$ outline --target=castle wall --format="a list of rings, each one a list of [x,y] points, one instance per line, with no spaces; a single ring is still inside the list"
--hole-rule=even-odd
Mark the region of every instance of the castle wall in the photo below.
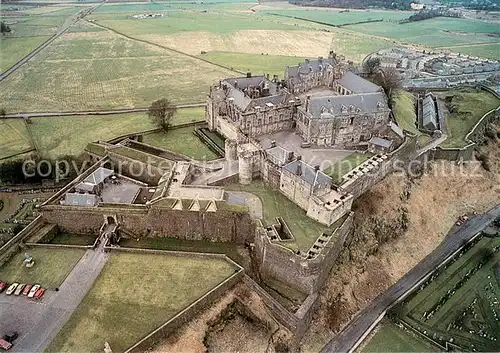
[[[305,210],[307,210],[310,196],[312,192],[312,186],[306,182],[298,176],[286,170],[282,169],[280,181],[280,189],[283,194],[299,206]]]
[[[43,218],[46,222],[58,224],[60,231],[74,233],[98,233],[101,226],[107,216],[114,216],[121,228],[138,237],[169,237],[187,240],[202,240],[220,242],[233,242],[239,244],[252,241],[254,237],[255,226],[248,213],[220,210],[216,212],[206,212],[178,210],[156,207],[135,206],[127,207],[95,207],[89,208],[58,205],[46,205],[41,208]]]
[[[275,243],[271,243],[264,229],[258,227],[255,239],[255,249],[257,258],[260,264],[260,273],[265,276],[270,276],[304,293],[312,293],[318,291],[322,286],[345,243],[352,229],[352,215],[350,215],[338,229],[316,258],[308,260],[296,254],[289,249]]]
[[[346,214],[350,212],[352,205],[353,197],[349,195],[345,200],[338,204],[333,209],[328,206],[325,206],[323,202],[316,196],[312,196],[309,200],[307,211],[307,216],[323,224],[330,225],[335,222]]]
[[[265,183],[266,183],[270,186],[276,189],[279,189],[280,187],[281,172],[281,168],[268,160],[263,160],[261,170],[261,176]]]

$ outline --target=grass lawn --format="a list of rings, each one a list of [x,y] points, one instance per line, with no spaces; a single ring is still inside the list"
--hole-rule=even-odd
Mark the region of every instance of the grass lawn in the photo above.
[[[275,74],[282,78],[284,77],[284,71],[286,66],[293,66],[301,62],[306,58],[291,56],[269,55],[250,54],[246,53],[224,52],[210,52],[199,56],[202,58],[218,64],[226,65],[243,72],[250,72],[256,76],[258,75],[269,74],[271,79]]]
[[[211,160],[219,158],[216,154],[209,149],[194,133],[194,127],[187,127],[183,128],[169,130],[167,133],[161,132],[143,135],[143,142],[155,146],[176,152],[197,160]]]
[[[276,222],[275,217],[282,217],[289,227],[295,237],[296,244],[290,243],[283,243],[283,245],[292,248],[298,248],[303,251],[307,251],[321,234],[323,232],[330,233],[335,229],[333,226],[329,228],[317,222],[306,216],[306,212],[283,195],[280,191],[272,189],[261,182],[254,182],[250,185],[232,184],[226,186],[227,190],[244,191],[249,192],[259,197],[263,204],[264,221],[268,224],[272,224]]]
[[[201,106],[203,107],[198,107],[178,109],[171,122],[171,125],[175,126],[178,125],[198,121],[203,121],[205,118],[205,107]]]
[[[67,155],[77,155],[81,154],[88,143],[99,140],[108,140],[118,136],[130,133],[143,131],[154,128],[148,117],[145,113],[132,113],[128,114],[119,114],[103,116],[42,117],[38,118],[31,118],[32,123],[29,126],[42,156],[52,158]]]
[[[59,286],[84,254],[86,250],[78,249],[57,249],[31,248],[18,253],[0,268],[0,276],[1,280],[6,281],[10,283],[15,282],[32,284],[37,283],[45,287],[53,289]],[[35,264],[33,268],[26,268],[23,263],[25,251],[33,257]]]
[[[18,37],[0,38],[0,72],[4,72],[8,69],[18,61],[24,57],[41,44],[49,38],[49,36],[35,36],[31,37]]]
[[[238,245],[231,243],[217,243],[205,241],[198,241],[184,240],[173,238],[161,237],[156,237],[154,238],[143,238],[138,241],[130,238],[122,238],[119,244],[121,247],[140,248],[144,248],[160,250],[182,251],[187,252],[201,252],[225,254],[233,260],[243,266],[245,261],[242,258],[238,251]]]
[[[225,260],[202,258],[191,258],[148,254],[112,253],[101,274],[76,310],[48,348],[46,352],[102,352],[105,340],[115,352],[122,352],[210,290],[234,273],[235,268]]]
[[[0,119],[0,158],[6,157],[23,151],[34,147],[31,144],[30,138],[25,124],[23,119]]]
[[[415,98],[411,93],[403,90],[400,90],[394,94],[393,99],[393,109],[396,121],[401,128],[415,135],[420,135],[421,133],[417,128],[417,118],[416,109],[414,105]]]
[[[433,347],[425,341],[419,338],[411,333],[400,328],[390,321],[383,321],[376,333],[362,349],[361,352],[365,353],[378,352],[424,352],[437,351],[437,349]]]
[[[340,183],[342,179],[342,176],[346,174],[350,171],[369,159],[373,155],[370,153],[363,153],[355,152],[336,163],[332,166],[323,171],[328,175],[333,178],[332,179],[334,183]]]
[[[59,233],[49,242],[52,244],[56,244],[79,245],[91,245],[96,241],[97,236],[92,234],[73,234],[63,233]]]
[[[451,105],[455,111],[448,114],[445,113],[448,130],[448,139],[441,145],[444,147],[462,147],[466,145],[465,137],[484,114],[492,109],[497,108],[500,104],[500,100],[487,91],[478,91],[471,89],[460,89],[435,93],[440,99],[451,100]]]

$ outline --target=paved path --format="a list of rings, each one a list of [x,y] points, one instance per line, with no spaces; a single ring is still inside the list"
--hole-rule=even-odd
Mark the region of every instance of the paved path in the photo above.
[[[79,116],[100,115],[104,115],[119,114],[137,112],[146,112],[149,108],[117,108],[119,109],[103,110],[72,111],[46,112],[26,112],[7,114],[3,118],[15,118],[38,117],[46,117],[69,116]],[[189,103],[191,104],[176,105],[177,110],[178,109],[196,107],[202,107],[206,105],[206,103]]]
[[[251,218],[256,219],[263,219],[263,210],[262,201],[257,196],[253,194],[248,192],[232,191],[225,191],[228,197],[227,202],[234,205],[243,205],[248,207]]]
[[[417,283],[436,268],[446,259],[463,245],[464,242],[470,239],[488,225],[496,218],[500,216],[500,204],[484,214],[473,217],[463,226],[450,232],[439,246],[403,277],[394,285],[374,300],[352,320],[348,326],[346,327],[322,349],[321,353],[332,352],[349,352],[354,350],[364,336],[374,325],[382,314],[389,308],[404,294],[410,289],[414,287]]]
[[[98,276],[107,261],[109,255],[103,251],[105,242],[101,241],[100,245],[94,250],[88,250],[73,269],[61,286],[59,292],[51,292],[39,303],[29,301],[29,305],[38,305],[36,313],[36,317],[30,325],[31,330],[16,340],[11,352],[43,352],[61,329],[78,306]],[[8,297],[12,300],[21,300],[26,301],[26,298],[18,297]]]
[[[0,74],[0,81],[1,81],[19,69],[23,65],[37,54],[44,49],[49,45],[56,39],[67,31],[71,25],[75,23],[80,19],[79,16],[82,11],[88,11],[87,14],[94,10],[105,2],[105,0],[103,2],[96,5],[89,9],[85,8],[77,14],[71,15],[53,36],[36,48],[26,56],[20,60],[10,68],[6,71]]]

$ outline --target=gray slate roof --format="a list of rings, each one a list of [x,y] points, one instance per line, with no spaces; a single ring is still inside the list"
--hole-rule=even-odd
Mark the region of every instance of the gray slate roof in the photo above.
[[[377,137],[372,137],[369,141],[370,145],[371,144],[385,148],[389,148],[392,144],[393,142],[389,140],[384,139]]]
[[[289,160],[288,157],[290,155],[290,151],[288,151],[280,146],[276,146],[271,148],[266,151],[270,158],[279,165],[283,165],[284,164]]]
[[[65,205],[80,206],[91,207],[96,205],[98,202],[97,196],[93,194],[84,194],[70,193],[66,193],[65,196]]]
[[[264,105],[267,101],[274,102],[278,99],[273,97],[279,97],[280,102],[284,100],[283,95],[278,95],[278,88],[276,84],[263,76],[256,76],[252,77],[229,78],[222,81],[228,88],[227,98],[232,98],[235,105],[243,111],[251,108],[256,105]],[[249,87],[259,87],[263,88],[267,85],[269,89],[270,96],[254,99],[245,94],[243,90]],[[253,102],[258,100],[260,103]],[[277,102],[272,104],[279,104]]]
[[[327,187],[331,186],[332,179],[321,171],[319,170],[317,171],[311,166],[301,160],[296,160],[282,167],[284,169],[300,177],[309,184],[313,186],[317,186],[321,185]]]
[[[285,77],[299,79],[301,75],[307,74],[311,72],[320,72],[326,70],[327,66],[332,66],[336,64],[336,60],[329,58],[319,58],[315,60],[311,60],[307,59],[303,62],[300,63],[296,66],[290,66],[285,69]]]
[[[114,174],[114,171],[103,167],[100,167],[97,169],[84,180],[84,182],[90,183],[95,185],[99,185],[100,184],[108,177]]]
[[[377,92],[381,91],[381,87],[353,73],[348,71],[338,81],[339,84],[354,93],[370,93]]]
[[[349,107],[354,107],[354,114],[368,114],[377,112],[382,109],[386,110],[388,108],[385,95],[382,91],[376,93],[330,96],[311,98],[309,105],[309,112],[313,118],[333,118],[352,114],[352,113]],[[347,107],[347,113],[342,112],[342,106]],[[356,111],[359,107],[359,112]],[[378,105],[380,103],[380,108]]]
[[[425,128],[432,129],[437,129],[438,127],[438,121],[437,112],[435,107],[435,103],[431,95],[427,95],[423,100],[423,112],[422,123]]]

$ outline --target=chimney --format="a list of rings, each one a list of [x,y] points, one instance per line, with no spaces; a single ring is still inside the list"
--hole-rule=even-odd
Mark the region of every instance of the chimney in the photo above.
[[[320,169],[320,166],[319,165],[315,165],[314,168],[314,169],[317,173]]]
[[[307,64],[311,61],[309,59],[305,59],[305,63]]]
[[[301,159],[301,155],[297,155],[296,157],[297,161],[300,161]]]
[[[247,78],[251,78],[252,77],[251,72],[247,72],[246,75]]]
[[[268,81],[270,76],[270,75],[268,74],[270,73],[266,74],[266,77]]]
[[[238,87],[238,83],[236,79],[234,82],[234,87],[237,88]]]
[[[305,105],[305,111],[308,112],[309,106],[310,97],[312,96],[308,95],[306,98]]]
[[[323,60],[323,57],[321,56],[320,57],[319,55],[318,60],[321,64]]]
[[[296,174],[299,176],[303,175],[302,174],[302,164],[300,163],[297,164],[297,169]]]
[[[274,140],[272,140],[270,144],[270,148],[272,148],[276,147],[276,141]]]

